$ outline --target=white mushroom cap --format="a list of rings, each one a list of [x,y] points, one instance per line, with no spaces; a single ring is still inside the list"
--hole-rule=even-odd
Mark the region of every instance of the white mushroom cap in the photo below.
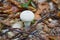
[[[34,18],[34,13],[32,11],[26,10],[27,11],[23,11],[20,15],[20,19],[23,21],[32,21]]]

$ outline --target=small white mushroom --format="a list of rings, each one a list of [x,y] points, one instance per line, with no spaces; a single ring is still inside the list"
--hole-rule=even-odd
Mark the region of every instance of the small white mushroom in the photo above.
[[[12,27],[13,28],[19,28],[19,29],[23,27],[23,26],[22,22],[17,22],[13,24]]]
[[[34,18],[34,13],[32,11],[27,10],[23,11],[20,15],[20,19],[24,22],[25,28],[25,29],[30,28],[27,26],[30,26],[32,20],[33,22]]]

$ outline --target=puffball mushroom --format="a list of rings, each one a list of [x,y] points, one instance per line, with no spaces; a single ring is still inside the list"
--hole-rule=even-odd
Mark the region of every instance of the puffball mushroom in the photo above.
[[[20,19],[24,22],[25,28],[29,28],[27,27],[30,26],[32,20],[33,22],[34,18],[34,13],[32,11],[26,10],[24,11],[20,14]]]

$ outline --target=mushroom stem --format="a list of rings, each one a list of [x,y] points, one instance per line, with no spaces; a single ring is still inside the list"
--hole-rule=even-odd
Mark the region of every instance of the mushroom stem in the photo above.
[[[26,30],[28,30],[31,23],[32,22],[27,21],[25,23],[24,21],[25,29]]]

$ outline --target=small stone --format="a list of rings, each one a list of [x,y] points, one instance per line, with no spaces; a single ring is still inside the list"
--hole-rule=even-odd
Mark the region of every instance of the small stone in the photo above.
[[[22,22],[17,22],[13,24],[12,27],[13,28],[19,28],[19,29],[23,27],[23,26]]]
[[[15,34],[13,32],[9,32],[7,33],[9,38],[13,37]]]
[[[34,37],[32,36],[34,35],[29,35],[30,38]]]
[[[53,20],[50,18],[47,20],[51,22]]]

